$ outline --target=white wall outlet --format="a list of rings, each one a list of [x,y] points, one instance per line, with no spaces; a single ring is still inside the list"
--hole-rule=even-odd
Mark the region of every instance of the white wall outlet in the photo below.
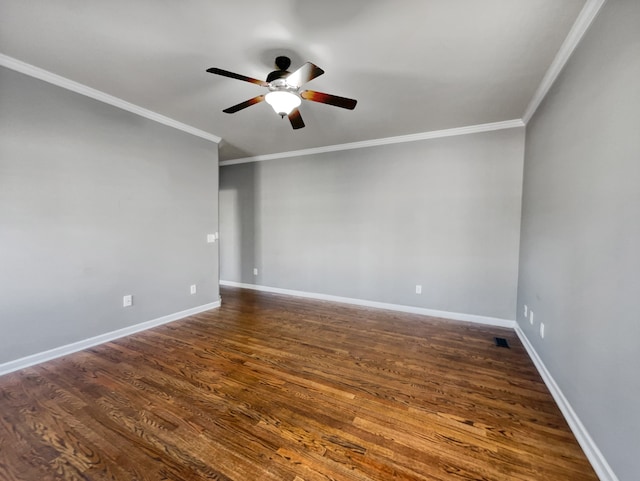
[[[544,338],[545,332],[544,323],[540,323],[540,334],[541,338]]]
[[[528,307],[525,303],[524,308],[524,317],[527,318],[528,316]]]
[[[190,293],[191,295],[196,294],[197,290],[197,286],[195,284],[190,286]]]
[[[207,234],[207,243],[214,243],[216,240],[216,234]]]
[[[529,316],[530,324],[533,325],[534,321],[534,314],[532,310],[529,310]]]
[[[415,293],[418,294],[422,294],[422,286],[420,285],[416,285],[415,289]]]
[[[258,275],[258,268],[253,268],[253,275],[256,276]]]
[[[126,295],[124,296],[123,297],[123,307],[131,307],[133,304],[133,296],[131,295]]]

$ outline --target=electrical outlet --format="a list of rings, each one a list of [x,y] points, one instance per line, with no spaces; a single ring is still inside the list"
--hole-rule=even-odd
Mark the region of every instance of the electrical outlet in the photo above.
[[[545,332],[544,323],[540,323],[540,334],[541,338],[544,338]]]
[[[190,286],[190,293],[191,295],[196,294],[197,290],[197,286],[195,284]]]
[[[422,294],[422,286],[420,285],[416,285],[415,289],[415,293],[418,294]]]
[[[528,307],[525,303],[524,308],[524,317],[527,318],[528,316]]]
[[[258,275],[258,268],[253,268],[253,275],[256,276]]]
[[[216,234],[207,234],[207,243],[214,243],[216,240]]]
[[[534,314],[532,310],[529,310],[529,316],[530,324],[533,325],[534,321]]]
[[[133,304],[133,296],[131,295],[126,295],[124,296],[123,297],[123,307],[131,307]]]

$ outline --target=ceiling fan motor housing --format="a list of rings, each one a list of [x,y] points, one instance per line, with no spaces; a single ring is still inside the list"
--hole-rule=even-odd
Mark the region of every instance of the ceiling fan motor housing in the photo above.
[[[275,60],[275,64],[278,68],[278,70],[275,70],[269,73],[266,80],[269,83],[277,79],[283,78],[289,75],[291,73],[286,70],[290,67],[291,61],[288,57],[284,56],[278,56]]]
[[[283,70],[274,70],[268,74],[266,81],[269,83],[282,78],[286,78],[290,73],[289,71]]]

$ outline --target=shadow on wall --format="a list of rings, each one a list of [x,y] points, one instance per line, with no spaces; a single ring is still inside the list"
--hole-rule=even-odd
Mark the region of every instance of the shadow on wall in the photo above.
[[[259,167],[259,163],[246,163],[230,169],[222,167],[220,171],[220,189],[219,193],[220,219],[220,279],[225,280],[252,284],[256,283],[256,277],[253,270],[259,263],[257,248],[260,244],[259,240],[261,230],[256,212],[258,208],[257,201],[260,195],[256,172]]]

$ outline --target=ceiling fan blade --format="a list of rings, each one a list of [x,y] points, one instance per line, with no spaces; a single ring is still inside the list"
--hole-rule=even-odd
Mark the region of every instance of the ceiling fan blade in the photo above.
[[[227,77],[244,81],[267,87],[268,83],[264,81],[235,73],[217,68],[212,67],[212,68],[207,69],[207,72]]]
[[[290,74],[286,78],[286,82],[291,86],[297,88],[306,83],[323,74],[324,74],[324,70],[309,62],[307,62],[302,66],[298,69]]]
[[[238,104],[223,110],[223,112],[231,114],[263,101],[266,97],[263,95],[258,96]]]
[[[300,93],[300,95],[303,99],[321,103],[323,103],[343,108],[353,110],[357,104],[357,100],[351,99],[329,94],[309,90],[306,90]]]
[[[300,113],[298,109],[296,107],[288,116],[288,117],[290,121],[293,128],[294,129],[299,129],[305,127],[305,125],[303,121]]]

